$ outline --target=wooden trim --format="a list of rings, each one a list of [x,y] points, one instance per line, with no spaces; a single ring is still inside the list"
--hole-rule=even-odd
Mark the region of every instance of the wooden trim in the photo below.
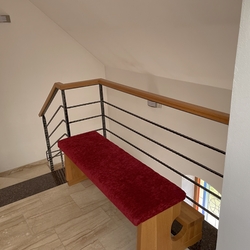
[[[77,88],[94,85],[101,84],[104,86],[123,92],[129,94],[164,105],[179,110],[195,115],[215,121],[224,124],[229,124],[229,114],[222,112],[210,109],[196,105],[184,102],[170,98],[148,92],[124,85],[113,82],[108,80],[102,79],[94,79],[92,80],[82,81],[78,82],[74,82],[65,84],[59,83],[55,83],[50,92],[39,114],[40,117],[45,113],[53,99],[58,90],[65,90]]]
[[[57,92],[63,84],[58,82],[59,83],[54,83],[53,87],[52,88],[49,93],[48,97],[46,98],[45,102],[42,107],[41,111],[39,113],[40,118],[43,114],[44,115],[54,98]]]
[[[194,202],[195,200],[198,204],[199,203],[200,189],[200,187],[196,185],[194,185]],[[200,178],[195,177],[195,182],[199,184],[200,184]],[[196,210],[200,209],[199,208],[199,206],[195,204],[193,205]]]
[[[93,80],[89,80],[83,81],[75,82],[64,84],[62,86],[61,90],[65,90],[78,88],[90,86],[99,84],[100,79],[91,79]]]

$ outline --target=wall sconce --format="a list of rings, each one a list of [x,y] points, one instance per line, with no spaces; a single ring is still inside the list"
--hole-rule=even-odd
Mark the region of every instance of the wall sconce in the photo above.
[[[10,23],[11,22],[10,17],[9,15],[0,15],[0,23]]]
[[[156,108],[158,107],[158,104],[156,102],[150,101],[148,100],[147,102],[149,107]]]

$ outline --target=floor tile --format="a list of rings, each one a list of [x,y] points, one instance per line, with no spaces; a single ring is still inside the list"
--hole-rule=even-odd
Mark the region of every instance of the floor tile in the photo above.
[[[43,250],[65,250],[65,249],[54,230],[49,230],[44,232],[43,232],[40,234],[34,235],[28,243],[18,247],[18,250],[32,250],[36,249]]]
[[[4,204],[0,207],[0,250],[32,250],[36,249],[49,250],[65,250],[70,249],[75,250],[79,249],[84,250],[111,250],[115,249],[128,250],[136,250],[136,228],[99,190],[90,180],[86,180],[70,187],[66,184],[56,182],[53,186],[39,191],[31,196],[12,203],[8,205]],[[201,244],[196,244],[189,249],[198,250],[214,250],[216,247],[216,238],[215,231],[211,229],[208,223],[204,222],[204,236]],[[46,174],[39,177],[39,185],[46,186],[51,182],[51,178],[55,180],[54,175],[50,177]],[[34,189],[38,184],[36,179],[30,179],[27,186],[18,186],[22,193],[29,188]],[[13,173],[2,173],[0,176],[9,176],[5,178],[11,179],[11,175],[22,179],[21,171],[14,170]],[[6,200],[6,191],[0,194],[0,199]],[[26,175],[23,170],[24,178],[31,175]],[[34,174],[43,172],[33,171]],[[13,196],[12,190],[9,194]],[[1,185],[1,177],[0,177],[0,189]],[[30,168],[29,165],[26,169]]]
[[[99,241],[100,240],[98,240],[94,241],[93,243],[91,243],[82,249],[83,250],[105,250],[105,249]]]
[[[71,196],[75,203],[82,209],[84,213],[88,213],[88,212],[92,211],[97,208],[108,202],[108,200],[104,194],[100,192],[98,188],[94,185],[90,185],[82,191],[71,194]]]
[[[61,199],[64,197],[69,197],[70,195],[84,190],[86,188],[80,183],[76,184],[72,186],[68,186],[68,184],[66,183],[52,189],[47,190],[37,195],[44,204],[49,203],[56,200]]]
[[[119,249],[120,250],[127,250],[136,249],[136,235],[132,230],[131,232],[128,228],[121,225],[120,227],[110,232],[105,234],[103,237],[99,238],[100,241],[105,248],[106,249],[111,250],[115,250]]]
[[[39,207],[24,213],[24,216],[27,222],[33,233],[37,234],[38,233],[48,230],[73,219],[83,214],[82,210],[74,203],[70,196],[57,199],[53,199],[49,200],[45,203],[44,203]]]
[[[32,196],[27,198],[5,206],[1,207],[0,208],[0,223],[7,221],[13,218],[24,214],[31,210],[37,211],[42,204],[41,200],[36,196]]]
[[[100,208],[98,208],[88,213],[78,217],[56,227],[55,230],[66,249],[72,249],[76,250],[81,249],[86,246],[92,245],[98,239],[98,235],[101,230],[106,227],[106,226],[110,220],[109,216]]]
[[[0,224],[0,239],[1,249],[8,250],[20,249],[20,245],[21,246],[28,243],[32,238],[32,234],[23,216],[17,216],[1,223]]]

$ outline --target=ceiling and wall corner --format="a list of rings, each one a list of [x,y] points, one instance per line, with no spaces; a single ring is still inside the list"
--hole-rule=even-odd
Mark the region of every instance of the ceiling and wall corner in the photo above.
[[[241,1],[229,0],[212,0],[208,1],[194,0],[159,0],[155,1],[151,0],[101,0],[97,1],[89,0],[68,1],[56,0],[29,0],[36,6],[106,66],[140,73],[222,88],[231,90],[232,86],[234,66],[238,35],[241,5]]]

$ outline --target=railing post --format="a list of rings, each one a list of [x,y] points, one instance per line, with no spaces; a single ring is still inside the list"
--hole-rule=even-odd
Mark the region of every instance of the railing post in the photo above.
[[[47,148],[47,158],[49,162],[50,169],[53,173],[54,170],[54,167],[52,155],[50,143],[49,137],[48,128],[45,116],[44,114],[42,117],[44,129],[45,136]]]
[[[71,137],[70,127],[69,122],[68,113],[66,100],[65,91],[63,90],[61,90],[62,100],[64,112],[65,119],[66,125],[66,129],[68,137]]]
[[[106,129],[105,114],[104,101],[103,92],[103,88],[101,84],[99,84],[100,101],[101,107],[102,122],[103,132],[103,136],[106,137]]]

